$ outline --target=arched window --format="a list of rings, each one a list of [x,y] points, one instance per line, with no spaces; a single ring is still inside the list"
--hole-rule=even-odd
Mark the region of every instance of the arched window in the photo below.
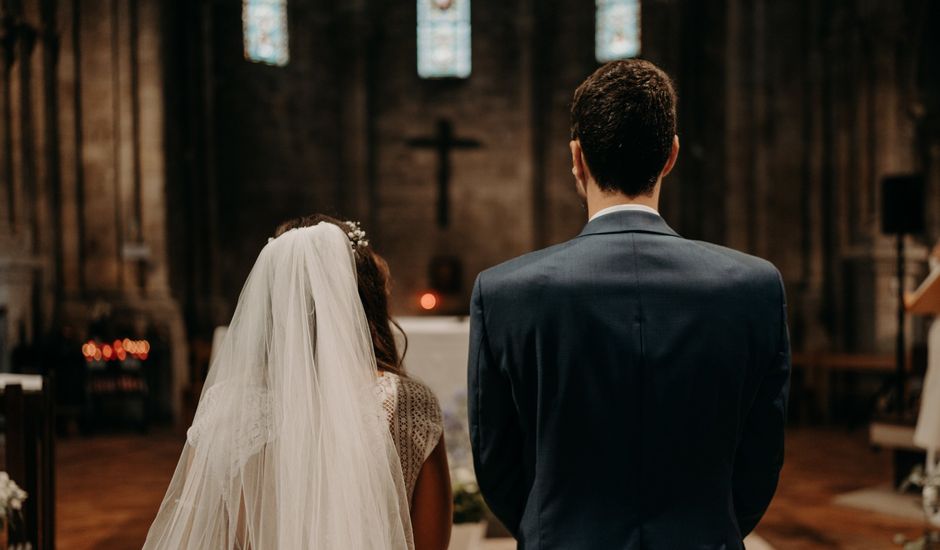
[[[417,64],[419,76],[423,78],[468,78],[471,72],[471,41],[470,0],[417,0]]]
[[[595,40],[597,61],[603,63],[614,60],[635,57],[640,54],[641,46],[641,11],[640,0],[596,0],[596,31]]]
[[[250,61],[285,67],[289,60],[288,34],[287,23],[287,0],[243,0],[243,37],[245,58]]]

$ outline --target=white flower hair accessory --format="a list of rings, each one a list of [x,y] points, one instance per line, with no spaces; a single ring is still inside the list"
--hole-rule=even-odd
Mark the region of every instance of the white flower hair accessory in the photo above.
[[[360,248],[369,246],[369,243],[366,232],[361,227],[360,221],[346,221],[345,224],[348,228],[347,235],[351,243],[353,250]]]

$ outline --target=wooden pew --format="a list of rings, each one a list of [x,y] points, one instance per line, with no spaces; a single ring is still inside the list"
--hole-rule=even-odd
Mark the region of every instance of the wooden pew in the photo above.
[[[793,369],[801,374],[801,386],[800,390],[812,400],[814,416],[818,416],[824,423],[831,420],[833,394],[838,390],[835,382],[840,376],[848,373],[874,375],[887,378],[893,376],[895,369],[895,358],[893,354],[830,353],[821,352],[817,353],[793,353],[792,358]],[[911,371],[912,360],[909,353],[905,370]]]
[[[13,527],[10,544],[29,542],[35,550],[55,550],[54,512],[55,508],[54,461],[55,429],[54,390],[50,377],[0,374],[0,411],[4,418],[4,437],[3,462],[0,466],[29,494],[23,509],[23,524]]]

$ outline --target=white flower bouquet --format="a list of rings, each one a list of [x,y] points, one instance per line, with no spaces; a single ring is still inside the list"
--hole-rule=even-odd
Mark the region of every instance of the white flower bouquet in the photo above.
[[[6,472],[0,472],[0,521],[7,520],[12,513],[21,511],[24,502],[28,496],[26,492],[19,487],[9,476]]]

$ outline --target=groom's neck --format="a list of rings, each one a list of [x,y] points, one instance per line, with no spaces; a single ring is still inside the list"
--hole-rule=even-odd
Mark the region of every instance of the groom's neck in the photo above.
[[[660,185],[658,181],[651,195],[639,195],[635,197],[629,197],[621,193],[606,191],[600,189],[597,185],[592,182],[588,185],[587,192],[587,198],[588,220],[598,212],[606,208],[614,206],[631,204],[647,206],[659,211]]]

